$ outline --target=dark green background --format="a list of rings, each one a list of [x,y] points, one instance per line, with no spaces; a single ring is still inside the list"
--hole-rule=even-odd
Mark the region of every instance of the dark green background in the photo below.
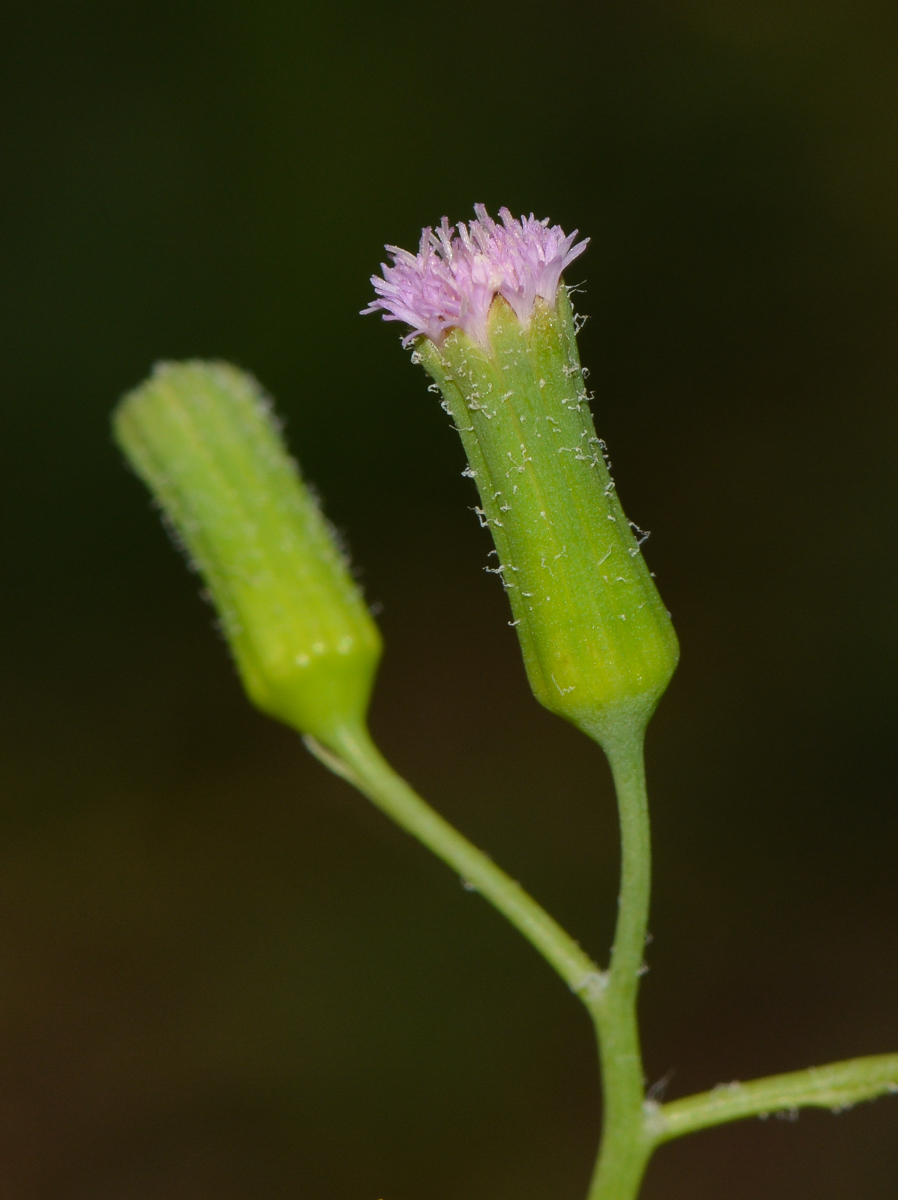
[[[617,870],[612,795],[599,753],[529,698],[502,591],[491,576],[457,439],[388,325],[359,316],[385,241],[413,246],[423,223],[467,217],[475,200],[548,216],[593,238],[569,280],[585,280],[583,351],[627,513],[654,534],[646,550],[682,639],[683,662],[650,732],[656,866],[652,943],[642,1005],[647,1073],[676,1096],[720,1082],[898,1046],[898,678],[898,476],[898,12],[888,0],[713,0],[458,4],[59,0],[11,6],[0,44],[0,262],[2,266],[2,722],[0,732],[0,1198],[12,1200],[580,1200],[588,1178],[600,1113],[587,1018],[528,946],[438,864],[306,756],[295,736],[249,710],[192,579],[109,441],[108,410],[160,357],[223,356],[253,370],[280,401],[293,447],[348,537],[388,643],[372,725],[399,769],[540,898],[598,956],[609,946]],[[898,1194],[898,1101],[734,1127],[664,1148],[649,1170],[645,1200],[886,1200]]]

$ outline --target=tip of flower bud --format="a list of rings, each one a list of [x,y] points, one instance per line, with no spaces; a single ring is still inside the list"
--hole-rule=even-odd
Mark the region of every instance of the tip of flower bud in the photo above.
[[[393,265],[381,264],[382,275],[370,278],[377,297],[362,314],[382,312],[385,320],[400,320],[411,327],[402,344],[406,345],[422,334],[440,347],[450,329],[461,328],[471,339],[487,349],[487,319],[493,299],[499,294],[508,302],[523,326],[528,326],[538,296],[554,307],[561,274],[586,248],[589,238],[575,244],[577,229],[567,236],[559,225],[550,226],[548,218],[538,221],[533,215],[514,218],[506,207],[500,210],[501,226],[495,222],[482,204],[476,204],[476,219],[450,226],[445,216],[437,230],[423,228],[418,254],[387,245]]]

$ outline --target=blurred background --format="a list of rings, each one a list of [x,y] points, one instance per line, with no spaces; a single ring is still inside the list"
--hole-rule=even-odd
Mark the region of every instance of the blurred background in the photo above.
[[[608,952],[617,884],[616,824],[608,774],[597,750],[530,698],[501,587],[482,570],[488,549],[455,433],[389,325],[360,316],[386,241],[414,247],[422,224],[470,217],[474,201],[548,217],[593,239],[568,281],[584,282],[582,351],[627,514],[654,534],[645,550],[682,639],[682,663],[649,733],[656,872],[649,967],[642,998],[646,1071],[674,1097],[718,1083],[898,1047],[898,626],[895,609],[898,551],[898,11],[886,0],[688,0],[432,5],[220,0],[49,0],[8,11],[0,53],[2,652],[0,783],[0,1198],[12,1200],[579,1200],[589,1177],[601,1112],[591,1033],[581,1008],[525,943],[445,869],[307,756],[297,738],[249,709],[206,605],[109,437],[109,409],[160,357],[221,356],[252,370],[279,401],[293,448],[349,541],[388,644],[371,720],[385,751],[430,800],[520,879],[598,957]],[[898,1191],[898,1100],[852,1110],[736,1125],[663,1148],[649,1169],[645,1200],[884,1200]]]

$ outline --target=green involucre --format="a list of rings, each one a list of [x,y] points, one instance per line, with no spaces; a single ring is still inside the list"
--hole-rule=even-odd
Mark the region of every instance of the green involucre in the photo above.
[[[223,362],[161,363],[146,382],[123,399],[114,416],[114,432],[120,447],[160,504],[168,522],[206,582],[249,698],[263,711],[330,745],[344,728],[354,728],[363,722],[381,649],[380,637],[329,527],[283,444],[269,403],[253,378]]]
[[[603,743],[624,723],[643,727],[672,676],[679,654],[673,627],[615,491],[590,414],[576,346],[574,321],[567,290],[561,285],[555,309],[538,299],[529,329],[524,329],[504,299],[494,299],[489,318],[490,354],[455,329],[440,348],[424,337],[417,341],[414,354],[435,381],[461,435],[481,498],[480,520],[491,529],[498,555],[497,570],[508,593],[531,685],[539,701]]]

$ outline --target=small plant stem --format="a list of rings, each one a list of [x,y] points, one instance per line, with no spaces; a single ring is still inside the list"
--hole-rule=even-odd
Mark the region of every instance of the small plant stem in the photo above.
[[[663,1105],[646,1102],[636,1009],[646,936],[650,896],[650,836],[643,753],[643,726],[638,722],[604,734],[601,741],[610,763],[619,805],[622,854],[618,918],[609,971],[603,973],[574,940],[510,877],[431,808],[385,761],[363,726],[346,727],[330,738],[328,747],[308,735],[304,740],[309,750],[330,769],[348,781],[460,875],[464,882],[483,895],[543,956],[590,1011],[596,1030],[602,1070],[603,1122],[601,1146],[587,1200],[635,1200],[651,1153],[660,1145],[679,1136],[733,1120],[814,1106],[839,1110],[884,1094],[898,1094],[898,1054],[871,1056],[742,1083],[730,1084]]]
[[[643,753],[643,726],[623,726],[615,735],[603,737],[603,745],[610,762],[618,800],[621,831],[621,878],[617,926],[603,1002],[593,1010],[600,1050],[603,1090],[603,1125],[600,1152],[587,1200],[634,1200],[654,1144],[645,1122],[644,1085],[636,1007],[639,979],[642,974],[650,895],[650,836]]]
[[[837,1111],[884,1094],[898,1094],[898,1054],[864,1057],[742,1083],[732,1083],[657,1107],[649,1119],[656,1145],[673,1138],[719,1124],[746,1117],[793,1111],[805,1106],[822,1107]]]
[[[588,1004],[587,996],[596,992],[605,978],[597,966],[551,916],[485,854],[470,842],[426,803],[387,763],[363,727],[343,728],[327,747],[309,736],[304,739],[308,748],[330,769],[354,785],[378,807],[458,873],[466,884],[484,896],[537,950],[553,967],[569,987]]]
[[[309,736],[304,739],[308,748],[331,770],[355,786],[378,807],[444,861],[506,917],[545,958],[589,1010],[596,1029],[602,1069],[604,1108],[601,1150],[587,1200],[635,1200],[649,1156],[658,1140],[646,1120],[643,1077],[636,1011],[639,978],[642,972],[650,892],[650,842],[643,756],[643,726],[625,726],[601,740],[611,765],[620,811],[622,862],[618,920],[609,971],[603,973],[575,942],[516,882],[431,808],[387,763],[363,727],[346,727],[325,746]]]

